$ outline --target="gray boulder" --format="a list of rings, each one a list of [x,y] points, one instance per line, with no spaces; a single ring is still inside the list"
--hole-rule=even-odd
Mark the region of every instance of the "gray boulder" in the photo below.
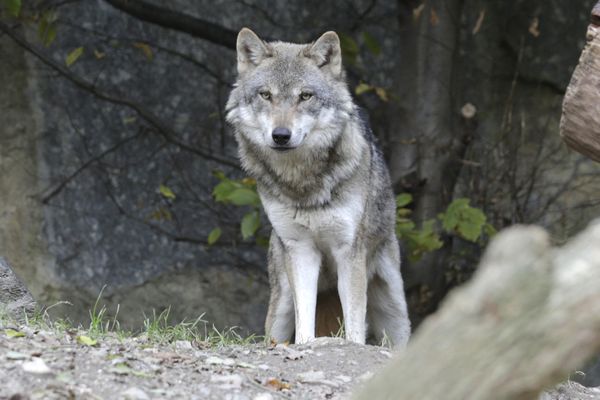
[[[35,310],[36,304],[34,300],[26,287],[18,278],[14,273],[4,258],[0,257],[0,312],[8,313],[8,315],[20,321],[25,315],[25,313],[30,313]]]

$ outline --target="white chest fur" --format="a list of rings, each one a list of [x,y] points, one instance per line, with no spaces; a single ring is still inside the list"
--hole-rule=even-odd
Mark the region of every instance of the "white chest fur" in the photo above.
[[[338,199],[324,207],[307,209],[298,209],[268,198],[263,198],[264,208],[275,231],[284,244],[301,242],[306,245],[310,245],[327,253],[334,249],[352,245],[356,236],[364,211],[364,194],[357,190],[345,194],[342,199]]]

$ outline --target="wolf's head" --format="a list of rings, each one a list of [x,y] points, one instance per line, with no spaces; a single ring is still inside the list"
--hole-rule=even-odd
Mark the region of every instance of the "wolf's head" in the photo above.
[[[342,133],[344,125],[353,109],[353,103],[344,78],[339,37],[335,32],[327,32],[312,44],[296,44],[280,42],[265,43],[251,29],[243,28],[237,37],[237,59],[238,79],[227,104],[227,120],[235,127],[238,140],[245,141],[264,152],[279,152],[296,149],[303,149],[311,152],[330,148]]]

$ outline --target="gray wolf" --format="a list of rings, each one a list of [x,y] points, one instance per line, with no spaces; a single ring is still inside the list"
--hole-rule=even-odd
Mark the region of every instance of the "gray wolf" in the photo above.
[[[364,116],[353,102],[342,67],[340,42],[336,32],[327,32],[312,44],[297,44],[281,42],[264,42],[251,30],[243,28],[237,37],[237,59],[238,79],[227,103],[227,120],[234,128],[242,166],[255,179],[264,208],[273,228],[270,240],[268,268],[271,292],[265,330],[277,342],[289,341],[295,333],[295,343],[306,343],[316,336],[316,319],[335,321],[335,316],[328,317],[317,310],[317,298],[324,300],[325,307],[336,310],[335,301],[328,300],[331,294],[339,295],[346,339],[365,344],[368,326],[375,340],[388,339],[396,346],[404,346],[411,334],[400,268],[399,246],[395,234],[395,202],[386,165]]]

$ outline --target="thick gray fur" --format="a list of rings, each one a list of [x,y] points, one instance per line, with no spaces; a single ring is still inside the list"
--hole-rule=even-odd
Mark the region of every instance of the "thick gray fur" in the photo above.
[[[396,347],[405,345],[411,333],[400,269],[399,247],[395,234],[395,202],[386,165],[366,120],[352,100],[342,69],[339,39],[334,32],[327,32],[312,44],[266,43],[245,27],[238,36],[238,79],[227,104],[227,118],[234,128],[243,167],[257,182],[259,194],[273,228],[269,253],[269,269],[271,295],[265,331],[277,341],[289,341],[294,331],[297,344],[314,339],[316,293],[337,287],[343,309],[346,338],[364,344],[367,326],[377,340],[388,338]],[[270,133],[277,127],[289,128],[291,137],[283,152]]]

